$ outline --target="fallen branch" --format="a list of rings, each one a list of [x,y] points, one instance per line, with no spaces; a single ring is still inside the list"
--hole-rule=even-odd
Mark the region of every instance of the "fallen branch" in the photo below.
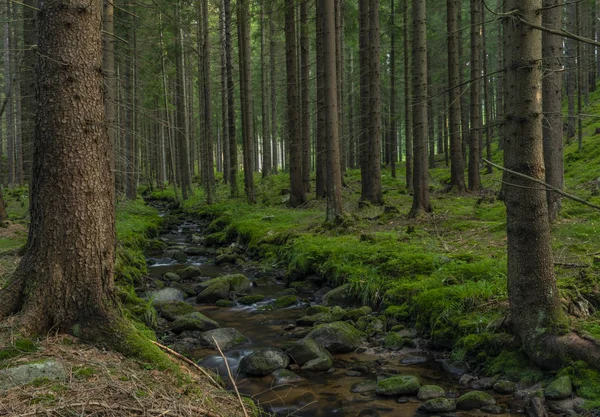
[[[202,373],[218,388],[222,388],[220,384],[203,368],[196,364],[195,362],[173,350],[157,342],[152,341],[152,343],[171,355],[181,360],[187,364],[191,366]]]
[[[226,356],[225,356],[220,347],[217,341],[213,336],[212,338],[216,346],[224,361],[224,363],[228,373],[228,375],[232,383],[238,399],[241,406],[243,410],[244,414],[245,417],[249,417],[243,401],[238,389],[230,368],[228,364]]]
[[[515,171],[509,169],[493,163],[485,158],[482,158],[484,162],[496,168],[522,178],[527,179],[544,186],[548,189],[567,198],[588,206],[598,210],[600,210],[600,206],[594,204],[582,199],[578,197],[565,192],[543,181]]]

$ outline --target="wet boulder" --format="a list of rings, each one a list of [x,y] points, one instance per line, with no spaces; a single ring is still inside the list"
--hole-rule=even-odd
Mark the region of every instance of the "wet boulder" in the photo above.
[[[401,375],[384,379],[378,382],[376,392],[378,395],[391,396],[412,395],[417,394],[421,386],[419,379],[417,377],[408,375]]]
[[[328,306],[332,306],[351,307],[357,304],[358,300],[356,296],[351,292],[349,285],[342,285],[330,291],[323,296],[323,304]]]
[[[227,281],[222,280],[220,281],[216,281],[208,286],[201,292],[197,295],[196,300],[197,303],[214,303],[219,300],[223,299],[227,299],[229,297],[230,285]]]
[[[320,325],[307,334],[307,338],[312,339],[327,350],[333,353],[342,353],[354,351],[363,342],[363,334],[353,326],[345,322],[334,322],[332,323]]]
[[[563,376],[556,379],[549,384],[545,391],[545,397],[550,400],[559,400],[567,398],[572,395],[572,383],[570,377],[566,376]]]
[[[424,401],[445,396],[445,392],[443,388],[435,385],[423,385],[419,390],[417,397],[419,400]]]
[[[423,404],[419,407],[419,411],[431,414],[443,413],[447,413],[455,411],[457,407],[455,400],[450,398],[439,397],[437,398],[429,399]]]
[[[457,401],[457,408],[463,410],[468,410],[489,406],[497,404],[495,400],[490,394],[482,391],[471,391],[461,396]]]
[[[297,384],[303,381],[305,379],[291,371],[286,369],[278,369],[272,373],[273,377],[273,387],[284,385],[290,385]]]
[[[203,346],[211,347],[217,350],[217,344],[221,350],[226,351],[247,342],[248,340],[244,335],[234,328],[218,328],[204,332],[203,332],[199,338],[199,343]]]
[[[173,288],[164,288],[160,290],[150,294],[150,298],[155,306],[161,303],[170,302],[183,301],[186,295],[180,290]]]
[[[330,352],[321,346],[311,338],[305,338],[297,341],[286,349],[287,354],[291,357],[294,362],[301,366],[307,362],[316,359],[326,357],[331,358]]]
[[[330,356],[322,356],[315,359],[310,360],[304,364],[301,368],[304,371],[323,372],[329,370],[333,365],[333,358]]]
[[[188,266],[188,267],[178,270],[177,273],[183,281],[190,280],[191,280],[202,275],[202,272],[200,268],[196,266]]]
[[[284,369],[288,366],[290,361],[288,355],[280,349],[272,348],[262,348],[254,350],[251,354],[244,357],[240,362],[239,371],[247,375],[260,376],[268,375],[279,369]]]
[[[336,306],[331,308],[326,308],[327,310],[310,315],[304,316],[296,320],[297,324],[303,326],[311,326],[315,324],[328,323],[336,322],[341,320],[345,313],[345,311],[340,307]]]
[[[176,333],[180,333],[185,330],[194,331],[205,331],[215,329],[220,327],[218,323],[199,312],[192,312],[179,317],[173,322],[172,327],[172,331]]]
[[[46,379],[54,381],[66,381],[68,378],[68,373],[65,367],[60,363],[52,359],[40,361],[34,363],[24,364],[0,370],[0,391],[7,390],[14,387],[28,384],[36,380],[42,379]]]
[[[170,321],[174,321],[181,316],[191,313],[195,311],[193,306],[189,304],[182,301],[174,301],[172,302],[160,303],[154,306],[158,312],[160,316]]]

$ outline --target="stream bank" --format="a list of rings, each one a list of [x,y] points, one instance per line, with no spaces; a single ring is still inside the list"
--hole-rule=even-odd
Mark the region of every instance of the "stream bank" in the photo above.
[[[241,392],[252,397],[266,410],[280,415],[319,416],[371,416],[414,415],[418,413],[458,413],[462,415],[517,414],[524,412],[530,398],[543,393],[543,385],[532,381],[512,381],[500,374],[490,378],[478,378],[481,369],[471,369],[466,362],[449,360],[446,354],[431,348],[431,338],[418,338],[422,333],[390,316],[363,306],[346,286],[331,292],[322,276],[310,274],[301,281],[292,281],[286,271],[270,270],[266,271],[247,257],[248,247],[243,242],[214,247],[216,242],[207,231],[215,228],[215,222],[183,214],[176,220],[168,220],[166,232],[148,260],[154,303],[161,317],[159,321],[163,341],[217,372],[226,379],[225,361],[211,346],[212,335],[218,339]],[[581,406],[582,400],[548,402],[559,414]],[[359,337],[356,345],[336,335],[347,326],[350,334]],[[310,367],[297,353],[318,350]],[[264,369],[255,370],[247,364],[254,356]],[[325,337],[312,334],[318,329],[330,329],[335,329]],[[316,348],[306,340],[318,341]]]

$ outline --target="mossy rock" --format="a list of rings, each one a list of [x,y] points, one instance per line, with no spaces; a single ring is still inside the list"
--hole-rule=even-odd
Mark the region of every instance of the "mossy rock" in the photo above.
[[[174,288],[168,287],[170,288],[164,288],[158,291],[151,293],[150,297],[154,306],[160,305],[162,303],[174,302],[179,301],[183,301],[186,295],[180,290]]]
[[[166,243],[160,240],[156,239],[151,239],[147,241],[144,248],[144,251],[147,255],[152,256],[158,255],[162,253],[167,247]]]
[[[385,317],[377,317],[376,319],[370,322],[367,326],[365,330],[365,333],[370,336],[374,336],[379,334],[383,332],[386,326],[385,319]]]
[[[215,305],[218,307],[233,307],[235,304],[235,302],[228,300],[223,299],[215,302]]]
[[[330,291],[323,296],[323,303],[328,306],[332,306],[351,307],[357,304],[358,299],[355,294],[353,294],[349,285],[342,285]]]
[[[242,297],[237,300],[238,303],[244,305],[251,305],[261,301],[264,300],[265,296],[263,295],[257,294],[253,294],[255,295],[249,295]]]
[[[342,320],[347,321],[351,321],[355,322],[356,321],[361,317],[366,316],[372,313],[372,311],[371,307],[365,306],[362,307],[358,309],[354,309],[346,312],[342,318]]]
[[[418,392],[417,397],[420,401],[425,401],[445,396],[445,390],[437,385],[425,385],[420,388]]]
[[[498,393],[501,394],[510,394],[516,391],[516,384],[511,381],[504,380],[496,382],[493,386],[493,390]]]
[[[495,400],[490,394],[482,391],[471,391],[461,396],[457,401],[457,408],[463,410],[468,410],[489,406],[497,404]]]
[[[292,288],[296,289],[298,292],[303,293],[312,293],[318,290],[318,288],[314,283],[307,281],[297,281],[290,284],[289,283],[289,287]]]
[[[197,303],[214,303],[219,300],[223,299],[227,299],[229,296],[230,285],[227,281],[222,280],[213,282],[197,295],[196,300]]]
[[[303,365],[301,369],[304,371],[320,372],[324,372],[330,369],[333,365],[333,358],[330,356],[323,356],[318,358],[310,360]]]
[[[373,380],[368,380],[356,384],[352,386],[351,391],[353,393],[362,393],[375,392],[377,387],[377,381]]]
[[[262,348],[255,350],[250,354],[242,358],[239,365],[239,371],[247,375],[262,376],[270,374],[276,370],[286,368],[289,364],[290,360],[287,354],[280,349],[272,348]]]
[[[572,382],[570,376],[561,376],[553,381],[549,384],[545,391],[545,398],[552,400],[559,400],[567,398],[572,395]]]
[[[455,411],[457,408],[456,400],[449,398],[438,397],[438,398],[429,399],[423,404],[419,407],[419,411],[431,414],[438,413],[447,413]]]
[[[314,340],[309,338],[304,338],[295,342],[286,349],[287,354],[291,357],[294,362],[301,366],[307,362],[325,356],[331,357],[331,354]]]
[[[273,372],[273,387],[284,385],[288,385],[297,384],[303,381],[305,379],[298,375],[293,372],[286,369],[279,369]]]
[[[286,295],[275,300],[273,304],[274,308],[283,308],[291,306],[296,304],[298,301],[297,297],[294,295]]]
[[[162,303],[155,306],[160,316],[170,321],[174,321],[181,316],[191,313],[195,311],[193,306],[189,304],[182,301],[174,301],[176,302]]]
[[[218,255],[215,259],[215,265],[230,264],[236,264],[236,262],[240,259],[241,259],[240,255],[236,254],[220,254],[222,255]]]
[[[164,274],[163,273],[163,277],[166,281],[173,282],[179,282],[181,281],[181,277],[177,274],[173,272],[168,272]]]
[[[266,276],[264,277],[260,277],[255,279],[253,284],[257,287],[262,287],[273,286],[278,285],[276,278],[270,276]]]
[[[305,316],[300,318],[296,321],[298,325],[304,326],[308,326],[316,324],[337,322],[341,320],[345,313],[345,312],[341,307],[335,306],[328,311],[314,314],[309,316]]]
[[[215,329],[220,327],[218,323],[199,312],[193,312],[177,318],[172,325],[172,331],[176,333],[180,333],[185,330],[194,331],[205,331]]]
[[[230,290],[236,292],[244,292],[249,290],[251,285],[248,277],[243,274],[233,274],[231,275],[227,275],[220,278],[225,279],[229,282],[230,286]]]
[[[364,332],[370,324],[372,322],[378,319],[376,318],[378,317],[370,316],[361,316],[356,322],[355,327],[359,330]]]
[[[390,332],[385,337],[383,346],[385,349],[392,350],[400,350],[404,345],[404,339],[396,332]]]
[[[219,232],[215,233],[209,234],[204,237],[204,244],[209,247],[221,246],[222,244],[226,243],[226,234],[223,232]]]
[[[377,385],[376,392],[378,395],[391,396],[412,395],[417,394],[421,386],[419,379],[417,377],[409,375],[401,375],[392,377],[379,381]]]
[[[248,340],[245,336],[236,329],[232,328],[219,328],[203,332],[199,338],[199,342],[203,345],[217,349],[217,343],[221,350],[226,351],[247,342]]]
[[[363,341],[363,334],[353,326],[345,322],[338,322],[330,323],[321,325],[312,330],[306,337],[314,340],[320,345],[333,353],[342,353],[354,351]]]
[[[199,267],[195,266],[188,266],[188,267],[181,269],[178,270],[177,273],[180,276],[181,280],[185,281],[190,280],[194,278],[199,277],[202,275],[202,271]]]
[[[330,309],[332,308],[320,305],[315,305],[308,307],[305,311],[306,316],[310,316],[321,313],[328,313],[332,310]]]

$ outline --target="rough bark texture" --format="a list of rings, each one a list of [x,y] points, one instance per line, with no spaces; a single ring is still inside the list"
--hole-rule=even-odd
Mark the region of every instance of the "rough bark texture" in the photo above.
[[[568,100],[568,111],[567,138],[570,139],[574,137],[576,133],[575,104],[575,98],[577,87],[576,55],[577,53],[576,41],[570,38],[565,40],[566,51],[566,92]],[[565,5],[566,9],[566,29],[572,33],[576,33],[576,20],[575,16],[576,12],[576,8],[575,3],[568,3]]]
[[[237,183],[238,159],[236,130],[235,107],[233,75],[233,69],[231,35],[230,29],[231,25],[231,5],[230,0],[223,0],[223,4],[225,24],[225,47],[226,67],[228,114],[229,153],[229,166],[230,196],[236,199],[239,195],[239,189]]]
[[[202,181],[206,196],[206,203],[211,205],[214,201],[215,185],[214,169],[213,146],[212,102],[211,97],[210,58],[210,52],[208,14],[208,7],[207,0],[203,0],[199,3],[200,13],[198,24],[201,28],[199,31],[201,43],[199,46],[203,58],[199,60],[199,71],[202,75],[202,81],[199,80],[199,90],[202,94],[198,101],[203,104],[204,133],[202,131]],[[200,25],[200,17],[203,21]]]
[[[115,163],[116,157],[116,88],[115,55],[114,24],[114,4],[109,0],[103,0],[103,67],[104,83],[105,87],[104,91],[105,109],[106,126],[111,148],[111,170],[113,177],[113,182],[116,181]]]
[[[405,137],[406,162],[405,167],[406,185],[409,192],[413,192],[414,181],[413,180],[413,142],[412,119],[412,104],[410,74],[409,49],[408,4],[410,0],[404,0],[403,17],[404,52],[404,83],[405,87],[404,98],[404,115]]]
[[[457,0],[447,0],[447,18],[448,40],[448,82],[450,87],[449,92],[449,112],[451,175],[450,187],[456,187],[459,193],[465,192],[466,188],[464,174],[464,161],[462,151],[460,128],[461,123],[460,94],[459,42],[457,14],[457,9],[460,4]]]
[[[413,24],[413,46],[412,55],[413,59],[412,66],[414,103],[413,110],[413,128],[414,136],[413,141],[414,157],[413,204],[409,216],[414,217],[423,212],[431,212],[431,208],[429,192],[429,183],[427,167],[427,136],[428,132],[427,105],[428,86],[427,81],[427,51],[426,28],[426,3],[419,0],[413,0],[412,20]]]
[[[562,310],[554,273],[546,192],[531,180],[505,173],[504,180],[510,184],[505,187],[504,198],[507,209],[507,222],[508,286],[510,309],[515,331],[520,338],[526,353],[541,367],[556,368],[565,363],[566,358],[587,360],[593,366],[598,367],[600,358],[598,346],[571,333],[563,335],[569,324]],[[504,164],[506,168],[540,180],[545,180],[542,139],[542,33],[519,22],[507,20],[504,27],[504,46],[506,66],[507,104],[507,119]],[[541,14],[542,0],[507,0],[505,11],[510,12],[518,9],[521,16],[529,22],[541,25]]]
[[[301,138],[299,130],[298,91],[296,36],[295,23],[295,2],[286,2],[285,11],[286,66],[287,80],[288,134],[290,147],[289,152],[290,188],[290,198],[289,203],[291,207],[297,207],[303,204],[306,200],[304,189],[302,173],[302,147]]]
[[[471,0],[471,55],[470,66],[471,70],[470,93],[470,132],[468,174],[468,186],[471,191],[477,191],[481,188],[479,167],[480,157],[480,148],[482,135],[481,98],[481,0]]]
[[[262,139],[262,174],[263,178],[267,176],[271,173],[271,167],[272,163],[271,156],[271,139],[269,131],[269,125],[267,85],[267,69],[266,62],[265,39],[265,21],[264,0],[261,0],[261,97]]]
[[[562,70],[563,40],[558,36],[543,32],[542,37],[542,55],[544,59],[544,65],[543,90],[542,94],[543,100],[543,132],[544,164],[546,168],[545,180],[549,184],[559,189],[563,189],[564,177],[563,146],[562,138],[563,134],[562,107]],[[546,8],[542,14],[543,26],[560,31],[562,25],[562,7],[556,7],[561,5],[560,0],[544,0],[543,4]],[[549,220],[553,223],[561,207],[561,199],[559,194],[548,190],[547,195]]]
[[[175,101],[176,105],[175,114],[175,120],[177,144],[177,155],[179,183],[181,187],[182,199],[187,200],[191,193],[191,183],[189,161],[189,152],[186,134],[188,130],[187,123],[185,106],[184,77],[184,66],[182,50],[182,31],[178,25],[175,35],[175,64],[176,68],[175,85]],[[179,5],[177,5],[175,9],[176,22],[180,23],[179,12]]]
[[[255,197],[253,176],[254,168],[254,147],[252,94],[250,52],[250,32],[248,20],[249,18],[249,0],[238,0],[237,7],[238,31],[238,44],[240,75],[240,92],[241,100],[243,157],[244,177],[245,193],[247,201],[251,204],[255,202]]]
[[[28,332],[42,334],[51,330],[64,331],[92,338],[101,337],[99,329],[108,327],[114,316],[113,283],[115,244],[114,215],[114,194],[109,160],[110,146],[104,123],[101,22],[102,3],[77,0],[49,0],[41,3],[39,27],[38,107],[31,192],[31,226],[25,254],[12,280],[0,294],[0,318],[20,311],[23,327]]]
[[[397,144],[397,126],[396,103],[397,99],[396,80],[396,31],[394,21],[395,16],[394,5],[394,0],[391,0],[391,8],[390,29],[391,33],[390,46],[390,81],[391,85],[390,98],[390,122],[389,131],[390,153],[389,157],[391,168],[391,177],[396,179]]]
[[[316,144],[316,198],[323,198],[327,197],[326,190],[327,175],[326,132],[325,86],[324,75],[325,68],[324,65],[323,42],[324,38],[323,31],[323,13],[322,9],[323,5],[323,1],[318,1],[315,19],[316,25],[316,55],[317,89],[316,93],[317,119]]]
[[[342,185],[340,161],[338,110],[337,108],[338,100],[336,76],[335,44],[335,12],[333,2],[329,0],[320,0],[323,17],[323,47],[324,69],[324,99],[326,118],[326,140],[327,162],[327,203],[326,222],[341,223],[343,216],[343,211],[341,189]]]
[[[361,54],[361,104],[363,108],[363,129],[361,171],[361,201],[366,201],[375,204],[381,204],[383,200],[381,185],[381,149],[381,105],[379,41],[379,0],[361,0],[359,3],[360,23],[361,24],[359,37]]]
[[[310,153],[310,114],[309,91],[309,50],[308,27],[308,0],[301,0],[300,5],[300,98],[301,102],[300,119],[301,144],[302,152],[302,181],[305,193],[310,192],[310,170],[311,166]]]
[[[20,67],[21,75],[21,81],[20,85],[21,91],[21,109],[20,116],[22,139],[22,149],[23,169],[25,181],[31,180],[31,169],[32,155],[35,121],[35,108],[36,104],[35,97],[36,88],[35,75],[35,68],[37,64],[37,15],[34,10],[39,7],[38,0],[25,0],[22,10],[23,30],[23,38],[24,48],[22,62]]]
[[[227,79],[226,39],[225,12],[222,1],[221,2],[220,21],[220,34],[221,46],[220,50],[221,60],[221,84],[222,120],[222,138],[223,160],[223,176],[225,183],[230,182],[230,149],[228,109],[228,91],[229,91]]]

